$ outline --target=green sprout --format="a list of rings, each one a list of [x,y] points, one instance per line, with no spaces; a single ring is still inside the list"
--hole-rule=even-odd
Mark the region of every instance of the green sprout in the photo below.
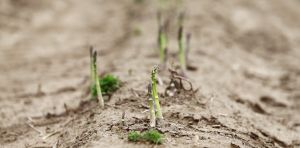
[[[166,35],[163,30],[164,30],[162,26],[160,26],[159,29],[159,43],[160,59],[162,63],[163,63],[165,59],[165,51],[167,47],[167,40]]]
[[[142,140],[143,138],[140,132],[134,131],[130,131],[128,135],[128,140],[134,142],[136,142]]]
[[[105,95],[109,94],[107,95],[109,95],[116,91],[120,86],[120,80],[116,77],[112,75],[108,74],[109,75],[105,75],[102,79],[101,77],[100,84],[102,89],[102,93]]]
[[[91,88],[96,88],[97,96],[97,98],[99,102],[101,108],[104,108],[104,102],[101,91],[101,88],[98,75],[97,70],[97,51],[94,50],[92,46],[90,49],[90,54],[91,68],[90,66],[91,70],[91,79],[92,81]]]
[[[179,23],[178,38],[179,54],[179,60],[182,70],[185,71],[186,69],[186,61],[185,50],[183,38],[183,25],[184,15],[182,12],[179,17]]]
[[[162,25],[161,17],[161,13],[158,13],[157,16],[159,28],[158,33],[158,39],[159,51],[160,59],[161,63],[165,63],[166,56],[167,44],[166,26],[166,24]]]
[[[120,86],[120,80],[116,77],[110,74],[108,74],[98,80],[100,81],[101,93],[104,95],[110,95],[117,90]],[[92,96],[95,97],[96,97],[98,93],[97,94],[97,90],[95,86],[95,84],[91,89],[92,92]]]
[[[163,143],[164,135],[159,132],[156,130],[151,129],[142,133],[135,131],[130,131],[128,135],[128,140],[132,142],[147,141],[154,144],[161,144]]]
[[[95,84],[95,77],[94,70],[94,66],[93,62],[94,64],[93,54],[94,50],[93,47],[90,47],[90,73],[91,77],[90,75],[91,79],[91,87],[90,85],[91,90],[92,94],[91,92],[92,96],[93,96],[93,90],[97,90],[96,89],[92,89],[96,87]]]
[[[156,125],[156,120],[155,111],[152,95],[152,85],[151,82],[148,86],[148,100],[150,116],[150,127],[155,127]]]
[[[159,100],[157,89],[157,77],[156,75],[158,71],[158,67],[156,65],[152,70],[151,74],[151,78],[152,92],[152,99],[154,100],[156,109],[156,117],[159,119],[163,119],[163,117],[160,105]]]
[[[143,137],[145,140],[155,144],[161,144],[163,141],[164,136],[156,130],[151,130],[153,129],[149,130],[145,132],[144,131]]]

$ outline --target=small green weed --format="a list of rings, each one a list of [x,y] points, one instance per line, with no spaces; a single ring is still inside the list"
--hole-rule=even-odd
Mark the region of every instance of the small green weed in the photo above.
[[[120,86],[120,81],[116,76],[109,74],[106,75],[99,80],[102,94],[105,95],[110,95],[117,90]],[[94,84],[91,89],[91,92],[93,97],[97,96],[97,92],[96,87]]]
[[[128,136],[128,140],[134,142],[136,142],[142,139],[143,139],[143,138],[140,132],[134,131],[130,131],[132,132],[129,132]]]
[[[143,137],[145,140],[155,144],[161,144],[163,141],[163,135],[156,130],[149,130],[143,133]]]
[[[129,132],[128,136],[128,140],[132,142],[147,141],[154,144],[161,144],[163,143],[164,135],[160,133],[156,130],[151,129],[142,133],[135,131],[133,131]]]
[[[115,76],[109,74],[107,75],[106,75],[102,78],[100,80],[100,84],[102,89],[102,93],[105,94],[110,94],[116,91],[120,86],[120,80]]]

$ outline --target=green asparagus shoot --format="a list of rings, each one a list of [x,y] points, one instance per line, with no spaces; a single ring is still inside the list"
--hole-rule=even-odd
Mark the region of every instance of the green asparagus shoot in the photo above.
[[[150,116],[150,127],[155,127],[156,125],[156,118],[155,114],[154,101],[152,97],[152,86],[151,82],[148,86],[148,100]]]
[[[186,69],[186,60],[184,43],[183,38],[183,21],[184,15],[182,14],[184,13],[180,14],[179,21],[178,39],[179,55],[179,60],[182,70],[185,71]]]
[[[94,59],[93,57],[94,51],[93,47],[90,47],[90,65],[91,81],[90,91],[91,93],[92,99],[97,98],[97,94],[96,81],[97,73],[95,76],[94,63]]]
[[[90,70],[91,84],[90,89],[92,97],[96,97],[97,96],[96,89],[95,80],[94,69],[93,58],[93,54],[94,50],[93,47],[90,47]]]
[[[163,30],[163,29],[162,25],[159,30],[159,43],[160,57],[161,62],[163,63],[165,58],[165,50],[167,47],[167,42],[166,35]]]
[[[165,51],[167,47],[167,41],[166,26],[167,26],[166,22],[164,23],[163,23],[161,14],[159,11],[157,14],[158,26],[159,26],[158,35],[158,41],[159,51],[160,59],[161,63],[164,63],[166,54],[164,53],[167,51]]]
[[[163,119],[163,117],[160,105],[159,100],[157,89],[157,85],[156,80],[157,82],[157,77],[156,75],[158,71],[158,67],[156,65],[152,70],[151,74],[152,88],[152,99],[154,100],[156,109],[156,117],[159,119]]]
[[[97,69],[97,51],[94,51],[93,54],[93,65],[94,75],[93,73],[95,82],[97,92],[97,96],[98,100],[99,103],[101,108],[104,108],[104,103],[102,95],[101,90],[99,79]]]
[[[93,88],[96,88],[97,96],[97,98],[99,102],[101,108],[105,107],[104,106],[104,103],[101,91],[101,88],[98,75],[97,70],[97,51],[95,51],[91,46],[90,51],[91,65],[90,69],[91,67],[91,81],[92,79],[91,87],[91,91],[92,95],[91,93],[92,97],[94,92],[93,90],[96,90]]]

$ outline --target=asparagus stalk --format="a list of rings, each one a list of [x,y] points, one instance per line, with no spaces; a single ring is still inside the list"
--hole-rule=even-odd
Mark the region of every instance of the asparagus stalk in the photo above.
[[[152,90],[152,85],[151,82],[148,86],[148,101],[150,112],[149,110],[150,114],[150,127],[155,127],[156,125],[156,121],[155,112],[154,105],[152,97],[152,92],[151,94]]]
[[[158,40],[159,52],[161,64],[162,63],[166,64],[165,63],[166,55],[165,51],[167,47],[167,41],[166,28],[167,24],[164,24],[168,22],[163,23],[162,20],[162,16],[160,10],[157,14],[157,20],[159,28],[158,29]]]
[[[95,82],[94,68],[93,61],[93,54],[94,50],[93,47],[90,47],[90,70],[91,84],[90,89],[92,100],[94,98],[93,93],[93,89],[95,86],[96,85]]]
[[[104,101],[102,96],[100,84],[99,79],[97,72],[97,52],[92,48],[90,49],[91,55],[91,72],[92,70],[91,75],[93,83],[92,84],[93,86],[96,85],[97,97],[98,100],[101,108],[104,108]]]
[[[165,59],[165,51],[167,47],[167,40],[166,35],[164,31],[163,26],[160,26],[159,29],[159,45],[160,57],[161,63],[164,63]]]
[[[188,57],[190,50],[190,45],[191,33],[188,33],[186,36],[186,48],[185,55],[186,63],[186,67],[188,67],[190,61],[189,60],[189,55]]]
[[[179,21],[178,39],[179,53],[179,60],[182,70],[185,71],[186,69],[185,49],[183,39],[183,21],[184,15],[182,14],[184,13],[180,14]]]
[[[162,114],[160,105],[159,100],[158,94],[157,91],[157,87],[156,80],[157,80],[156,76],[158,69],[158,68],[156,65],[152,70],[151,74],[152,88],[152,99],[154,100],[156,109],[156,117],[159,119],[163,119],[163,115]]]

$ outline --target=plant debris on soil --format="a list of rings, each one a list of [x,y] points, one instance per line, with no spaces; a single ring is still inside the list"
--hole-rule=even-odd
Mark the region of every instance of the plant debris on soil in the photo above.
[[[0,142],[1,148],[40,147],[64,148],[71,147],[210,147],[238,147],[247,148],[300,147],[300,8],[300,0],[224,0],[220,1],[202,0],[147,1],[143,0],[42,0],[0,0]],[[158,64],[164,64],[159,73],[159,81],[164,85],[157,85],[157,93],[163,117],[153,128],[149,127],[150,117],[148,101],[149,97],[147,87],[150,81],[151,68]],[[104,108],[99,108],[99,103],[87,95],[91,89],[89,49],[90,45],[98,49],[98,74],[104,100]],[[178,54],[178,17],[184,11],[184,31],[180,43],[186,45],[186,51],[180,57],[185,60],[186,71],[181,70]],[[157,15],[160,10],[165,37],[159,51],[157,43],[159,25]]]

